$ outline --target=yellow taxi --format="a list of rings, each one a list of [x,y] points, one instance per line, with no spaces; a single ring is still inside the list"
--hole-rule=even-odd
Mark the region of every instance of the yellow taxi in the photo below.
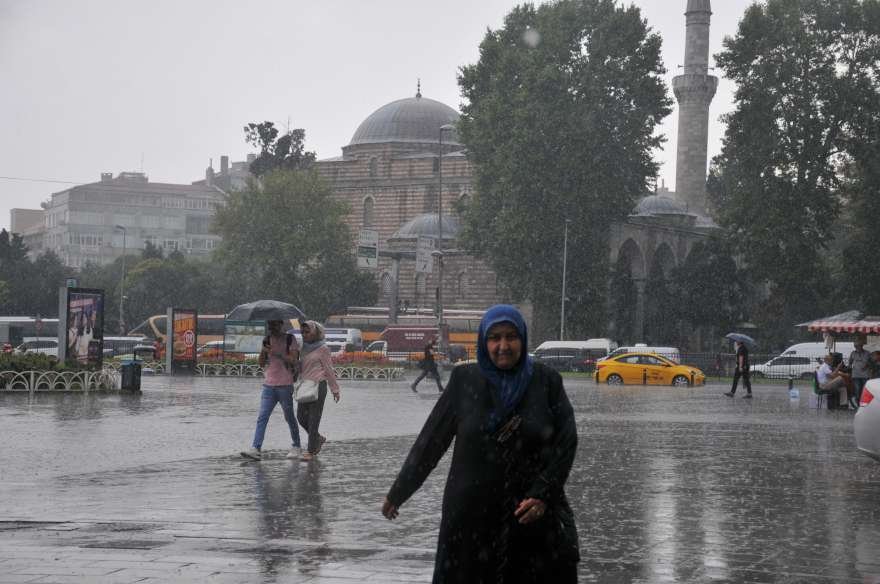
[[[631,352],[599,361],[596,365],[594,378],[597,383],[606,383],[610,385],[632,384],[651,385],[667,385],[680,386],[703,385],[705,381],[705,374],[698,368],[682,365],[656,354]]]

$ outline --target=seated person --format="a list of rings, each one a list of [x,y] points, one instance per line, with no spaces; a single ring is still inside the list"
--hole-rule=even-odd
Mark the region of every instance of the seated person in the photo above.
[[[840,372],[839,368],[833,368],[834,356],[830,354],[825,356],[824,362],[817,372],[817,381],[819,385],[819,389],[824,392],[832,392],[837,391],[839,396],[839,404],[845,407],[847,400],[847,384],[846,375]]]

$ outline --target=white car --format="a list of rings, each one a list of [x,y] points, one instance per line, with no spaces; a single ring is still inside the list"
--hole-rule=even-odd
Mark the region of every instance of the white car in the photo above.
[[[758,378],[762,377],[769,378],[786,379],[790,377],[806,379],[812,379],[815,371],[817,370],[820,364],[817,360],[804,356],[790,356],[782,355],[771,360],[765,363],[751,366],[751,372],[752,376]]]
[[[861,394],[860,407],[854,418],[854,425],[856,444],[860,451],[880,462],[880,379],[873,379],[868,381]]]
[[[16,351],[20,353],[40,353],[55,357],[58,357],[58,339],[42,337],[25,337],[23,343],[16,347]]]

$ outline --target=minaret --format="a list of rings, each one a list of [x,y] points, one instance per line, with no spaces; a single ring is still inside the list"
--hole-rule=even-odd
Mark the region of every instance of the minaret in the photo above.
[[[709,107],[717,89],[718,78],[709,74],[709,38],[711,14],[710,0],[688,0],[686,12],[686,44],[683,74],[673,78],[673,90],[679,105],[679,120],[676,165],[676,197],[687,205],[690,212],[707,215],[706,196],[706,182],[708,139]]]

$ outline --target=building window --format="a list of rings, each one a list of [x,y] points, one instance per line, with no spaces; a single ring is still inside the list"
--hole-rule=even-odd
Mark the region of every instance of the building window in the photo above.
[[[381,275],[381,288],[383,296],[387,298],[391,296],[393,285],[393,279],[389,273],[386,272]]]
[[[368,228],[373,225],[374,217],[374,201],[372,197],[369,196],[364,199],[363,206],[363,227]]]
[[[376,158],[372,157],[369,161],[369,177],[376,177],[378,174],[378,162]]]
[[[157,247],[159,246],[158,237],[154,235],[149,235],[144,237],[144,247],[146,248],[148,244],[152,245],[153,247]]]
[[[433,157],[433,166],[432,168],[434,174],[439,173],[440,167],[440,159],[439,157],[435,157],[434,159]]]
[[[172,251],[177,251],[180,243],[176,240],[165,239],[163,243],[163,247],[167,250]]]
[[[426,290],[426,277],[424,273],[417,273],[415,277],[415,292],[417,299],[425,296]]]
[[[458,273],[457,282],[457,296],[461,298],[465,296],[467,291],[466,288],[467,288],[466,275],[464,272]]]

